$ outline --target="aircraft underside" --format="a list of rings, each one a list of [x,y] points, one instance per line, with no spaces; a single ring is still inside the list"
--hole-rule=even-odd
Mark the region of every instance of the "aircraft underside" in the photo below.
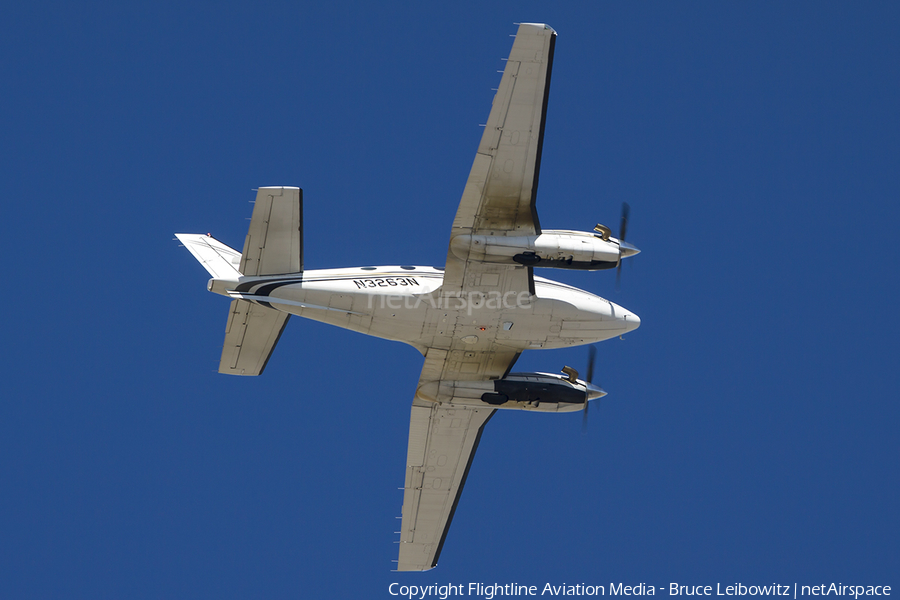
[[[601,223],[591,231],[541,230],[536,207],[537,185],[556,32],[546,24],[521,23],[517,33],[452,225],[444,268],[399,266],[317,270],[304,269],[302,230],[302,189],[285,186],[259,187],[243,251],[239,252],[206,234],[176,234],[212,277],[207,289],[230,299],[219,373],[254,376],[262,374],[291,314],[416,347],[425,357],[411,408],[397,571],[424,571],[436,565],[485,424],[499,409],[550,412],[582,411],[586,420],[589,403],[607,394],[593,383],[593,352],[584,379],[568,365],[561,373],[510,373],[521,352],[596,343],[637,329],[641,319],[615,303],[568,285],[533,276],[535,267],[593,271],[621,268],[622,260],[640,251],[625,241],[629,209],[624,203],[618,239]]]
[[[284,312],[373,336],[410,344],[425,354],[428,348],[483,350],[497,344],[516,350],[557,348],[594,343],[619,336],[638,327],[641,322],[636,315],[603,298],[551,280],[535,277],[535,293],[491,290],[468,294],[443,295],[440,291],[443,272],[432,267],[368,267],[364,269],[319,270],[277,277],[247,278],[238,281],[210,280],[209,290],[234,298],[240,298]]]

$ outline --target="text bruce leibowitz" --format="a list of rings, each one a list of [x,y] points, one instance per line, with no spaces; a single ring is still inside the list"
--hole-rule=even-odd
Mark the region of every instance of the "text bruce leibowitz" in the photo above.
[[[666,593],[671,596],[785,596],[793,598],[815,596],[841,596],[852,597],[856,600],[861,596],[890,596],[891,587],[880,585],[846,585],[842,583],[825,583],[817,585],[781,584],[748,585],[742,583],[706,585],[687,585],[675,583],[662,587],[641,583],[636,585],[614,584],[605,585],[577,584],[556,584],[547,583],[542,586],[513,583],[506,584],[492,583],[409,585],[390,583],[388,590],[390,595],[423,600],[428,597],[443,600],[455,596],[473,596],[491,600],[498,597],[517,596],[603,596],[608,594],[612,596],[651,595]]]

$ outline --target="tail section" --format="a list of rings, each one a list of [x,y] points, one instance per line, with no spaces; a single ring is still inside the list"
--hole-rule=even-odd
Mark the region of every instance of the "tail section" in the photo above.
[[[262,373],[282,333],[290,314],[243,300],[232,300],[226,327],[226,333],[218,373],[237,375],[254,376]]]
[[[259,188],[243,252],[238,252],[206,234],[176,234],[176,236],[217,282],[210,282],[209,290],[224,294],[234,289],[241,278],[302,272],[303,268],[302,245],[302,190],[295,187],[265,187]],[[274,308],[235,298],[230,306],[219,372],[237,375],[258,375],[262,373],[278,341],[290,315]]]
[[[241,253],[231,248],[207,234],[175,234],[178,239],[204,267],[214,279],[236,279],[241,276],[239,269],[242,257]]]
[[[258,190],[253,212],[241,259],[240,272],[246,276],[254,276],[296,273],[303,271],[302,228],[302,189],[295,187],[263,187]]]

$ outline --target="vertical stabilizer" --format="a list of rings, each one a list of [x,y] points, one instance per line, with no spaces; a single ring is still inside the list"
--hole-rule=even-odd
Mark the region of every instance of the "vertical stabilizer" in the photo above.
[[[207,234],[175,234],[177,238],[203,266],[213,278],[236,280],[241,274],[239,270],[241,261],[241,253],[231,248]]]

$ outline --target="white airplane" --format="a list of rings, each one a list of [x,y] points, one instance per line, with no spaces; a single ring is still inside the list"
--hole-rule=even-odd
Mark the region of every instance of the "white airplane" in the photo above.
[[[520,24],[452,228],[445,267],[385,266],[304,271],[302,243],[302,191],[295,187],[260,187],[242,253],[205,234],[176,234],[212,276],[207,289],[231,299],[219,373],[242,375],[261,374],[291,314],[414,346],[426,357],[411,409],[398,571],[421,571],[435,567],[485,424],[498,409],[561,412],[587,411],[589,401],[606,393],[568,366],[562,374],[509,372],[523,350],[577,346],[617,337],[640,326],[637,315],[590,292],[532,275],[534,267],[592,270],[620,267],[622,258],[638,253],[637,248],[611,235],[610,229],[599,224],[593,232],[540,229],[535,203],[545,117],[556,32],[546,24]],[[623,239],[627,214],[623,214]]]

